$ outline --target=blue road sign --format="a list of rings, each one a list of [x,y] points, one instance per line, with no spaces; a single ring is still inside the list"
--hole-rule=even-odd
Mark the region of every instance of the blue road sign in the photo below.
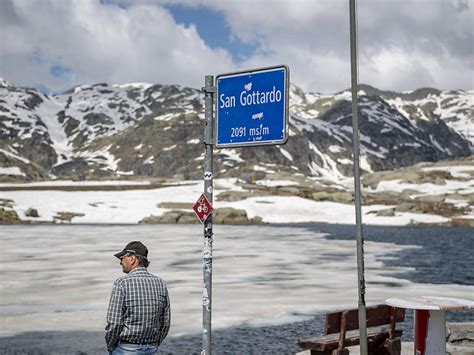
[[[285,66],[280,66],[235,73],[217,75],[216,116],[216,148],[285,144],[288,138],[289,67]]]

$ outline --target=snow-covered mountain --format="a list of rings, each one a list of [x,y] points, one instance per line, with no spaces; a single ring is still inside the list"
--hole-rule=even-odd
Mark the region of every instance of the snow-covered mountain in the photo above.
[[[55,177],[91,178],[129,175],[136,176],[175,177],[182,179],[196,179],[202,176],[203,146],[203,96],[198,90],[171,85],[136,84],[114,85],[100,84],[79,86],[59,95],[47,95],[37,90],[16,87],[1,78],[0,83],[0,179],[34,179]],[[421,161],[435,161],[472,155],[474,141],[474,91],[440,91],[433,89],[422,89],[409,93],[384,92],[366,85],[360,85],[361,167],[366,171],[377,171],[409,166]],[[215,176],[261,177],[278,170],[335,180],[352,174],[352,133],[350,91],[329,95],[306,93],[292,84],[290,98],[290,139],[286,145],[251,148],[215,150]]]
[[[431,121],[436,118],[441,119],[450,127],[459,133],[474,145],[474,91],[440,91],[435,89],[427,88],[419,89],[413,92],[408,92],[400,94],[392,92],[382,91],[378,90],[367,85],[361,87],[367,94],[380,96],[405,116],[416,121]]]

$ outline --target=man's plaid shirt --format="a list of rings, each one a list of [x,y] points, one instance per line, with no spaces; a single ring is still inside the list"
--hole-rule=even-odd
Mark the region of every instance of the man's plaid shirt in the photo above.
[[[165,282],[160,278],[148,272],[146,268],[140,267],[129,272],[129,274],[118,279],[114,282],[107,315],[106,335],[105,336],[108,350],[112,352],[120,340],[127,342],[141,344],[154,344],[159,345],[164,340],[168,333],[170,326],[170,305],[168,293]]]

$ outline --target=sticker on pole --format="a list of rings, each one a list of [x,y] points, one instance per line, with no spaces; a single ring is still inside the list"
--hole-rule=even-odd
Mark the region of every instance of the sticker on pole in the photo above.
[[[197,201],[193,208],[194,211],[201,223],[204,223],[209,216],[212,212],[212,208],[211,204],[207,198],[204,194],[202,194]]]
[[[218,75],[216,79],[217,92],[216,105],[216,148],[285,144],[288,138],[289,94],[289,68],[284,65],[280,66],[233,73]]]

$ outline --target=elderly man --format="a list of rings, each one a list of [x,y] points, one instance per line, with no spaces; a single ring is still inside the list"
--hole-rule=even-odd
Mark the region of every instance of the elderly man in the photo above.
[[[148,272],[147,268],[149,264],[147,257],[149,252],[146,246],[139,241],[132,241],[120,252],[114,255],[119,258],[123,271],[127,275],[119,278],[114,282],[107,314],[107,321],[105,338],[108,350],[112,355],[133,354],[157,354],[159,346],[167,335],[170,327],[170,306],[168,292],[165,282],[160,278]]]

